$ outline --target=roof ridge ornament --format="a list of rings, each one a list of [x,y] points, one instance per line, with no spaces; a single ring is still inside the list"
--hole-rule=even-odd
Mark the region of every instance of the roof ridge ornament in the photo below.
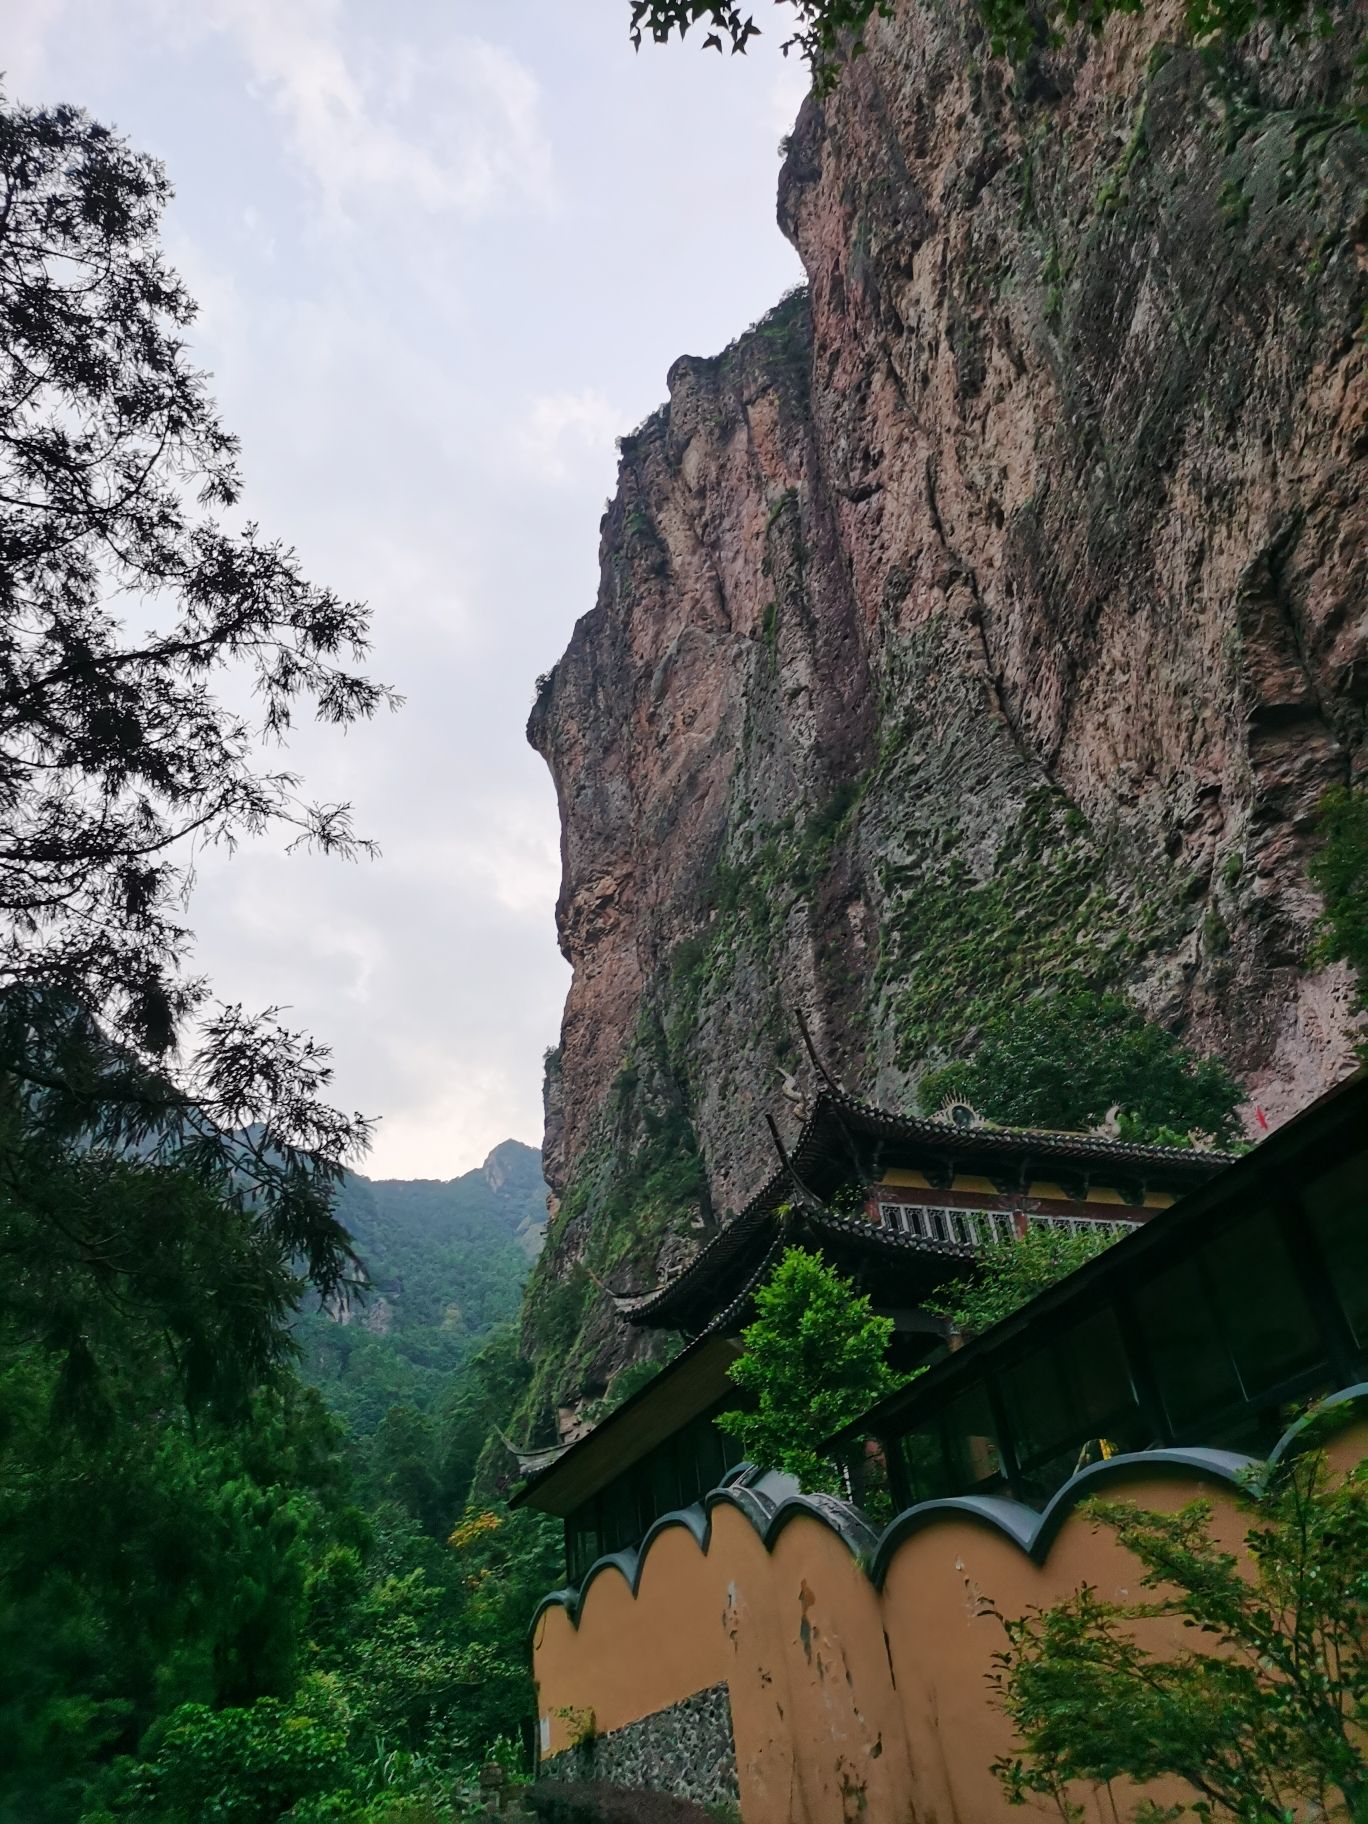
[[[801,1009],[795,1009],[795,1018],[806,1050],[816,1071],[829,1090],[838,1097],[845,1097],[848,1093],[828,1069],[817,1052],[806,1018]]]
[[[508,1437],[498,1425],[494,1424],[493,1429],[509,1453],[515,1458],[521,1475],[528,1477],[551,1465],[570,1447],[568,1442],[559,1443],[553,1446],[531,1449],[519,1447]]]
[[[630,1302],[633,1297],[638,1295],[619,1293],[604,1281],[585,1260],[581,1260],[579,1264],[586,1275],[597,1288],[616,1302],[624,1300]]]
[[[970,1103],[962,1098],[951,1097],[944,1102],[935,1112],[935,1118],[962,1131],[966,1131],[988,1126],[987,1119]]]
[[[809,1112],[808,1099],[799,1085],[795,1075],[780,1065],[775,1068],[782,1081],[781,1096],[794,1106],[800,1121],[806,1121]]]

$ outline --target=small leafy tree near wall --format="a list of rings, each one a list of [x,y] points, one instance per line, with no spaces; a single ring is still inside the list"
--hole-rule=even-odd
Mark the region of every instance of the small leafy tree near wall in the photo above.
[[[1056,1229],[1032,1228],[1023,1236],[993,1244],[982,1251],[972,1276],[954,1280],[924,1302],[929,1310],[946,1318],[957,1331],[976,1336],[1102,1251],[1117,1237],[1109,1225],[1099,1224],[1094,1228],[1075,1233]]]
[[[886,1358],[894,1323],[873,1313],[869,1299],[813,1252],[792,1246],[756,1297],[757,1318],[741,1333],[745,1352],[731,1367],[732,1382],[755,1399],[754,1409],[729,1411],[718,1418],[719,1428],[738,1440],[747,1456],[762,1467],[791,1473],[808,1492],[838,1492],[836,1468],[814,1446],[855,1417],[899,1383]]]
[[[1141,1597],[1111,1602],[1089,1585],[1055,1606],[1003,1621],[1008,1638],[994,1682],[1023,1747],[993,1767],[1014,1804],[1044,1794],[1070,1818],[1069,1784],[1181,1780],[1191,1796],[1169,1809],[1140,1798],[1128,1813],[1134,1824],[1197,1818],[1280,1824],[1313,1818],[1327,1824],[1359,1824],[1368,1814],[1368,1757],[1361,1724],[1368,1711],[1368,1462],[1340,1477],[1317,1447],[1250,1480],[1244,1495],[1246,1563],[1211,1536],[1212,1503],[1200,1499],[1168,1515],[1114,1502],[1094,1502],[1087,1511],[1139,1559]],[[1166,1653],[1153,1643],[1152,1620],[1175,1622],[1205,1643]]]

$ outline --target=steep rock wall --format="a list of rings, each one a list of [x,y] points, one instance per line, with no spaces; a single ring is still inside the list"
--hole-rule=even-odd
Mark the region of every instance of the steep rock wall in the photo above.
[[[785,1111],[780,1068],[798,1068],[792,1011],[806,1011],[827,1061],[853,1087],[904,1105],[925,1062],[964,1047],[981,1017],[1064,970],[1124,991],[1194,1045],[1221,1051],[1274,1122],[1344,1071],[1352,1026],[1346,981],[1306,965],[1316,905],[1305,876],[1316,802],[1330,784],[1364,775],[1368,705],[1364,141],[1348,110],[1353,34],[1308,50],[1252,38],[1237,55],[1196,52],[1163,16],[1112,24],[1016,71],[990,56],[960,0],[917,0],[877,27],[830,102],[805,104],[780,175],[779,214],[811,282],[719,357],[676,362],[665,407],[623,443],[618,492],[603,522],[601,592],[539,696],[528,732],[554,775],[563,821],[562,945],[574,968],[560,1048],[548,1069],[546,1173],[560,1201],[528,1307],[528,1339],[540,1362],[526,1417],[595,1392],[639,1344],[614,1326],[601,1285],[651,1283],[743,1199],[773,1163],[762,1114]]]

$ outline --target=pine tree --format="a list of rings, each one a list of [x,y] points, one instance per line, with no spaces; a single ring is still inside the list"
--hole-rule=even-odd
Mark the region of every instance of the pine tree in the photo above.
[[[181,1166],[234,1201],[327,1290],[348,1272],[347,1240],[328,1207],[342,1160],[365,1146],[367,1123],[327,1105],[327,1052],[274,1017],[216,1003],[188,967],[184,906],[197,849],[280,828],[291,842],[347,856],[365,852],[345,805],[308,803],[294,774],[261,764],[261,742],[284,736],[301,701],[326,723],[347,724],[393,699],[355,668],[366,651],[366,612],[307,581],[290,549],[220,520],[240,494],[236,441],[224,428],[182,338],[196,307],[158,244],[169,186],[162,168],[75,107],[20,108],[0,101],[0,898],[0,1117],[107,1163],[136,1156]],[[109,1224],[73,1238],[41,1196],[12,1177],[8,1190],[52,1236],[66,1273],[79,1256],[94,1286],[126,1271],[129,1248]],[[214,689],[226,673],[261,705],[255,722],[224,704]]]

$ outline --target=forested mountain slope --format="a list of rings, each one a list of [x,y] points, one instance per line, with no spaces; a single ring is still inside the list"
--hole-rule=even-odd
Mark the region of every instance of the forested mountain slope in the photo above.
[[[486,1332],[515,1315],[530,1263],[539,1252],[546,1215],[546,1191],[537,1150],[511,1139],[494,1148],[481,1166],[451,1180],[374,1180],[348,1173],[335,1206],[363,1263],[368,1288],[340,1309],[312,1310],[300,1319],[298,1334],[304,1349],[304,1372],[359,1438],[371,1434],[392,1406],[405,1403],[426,1414],[450,1391],[450,1377],[468,1358]]]

